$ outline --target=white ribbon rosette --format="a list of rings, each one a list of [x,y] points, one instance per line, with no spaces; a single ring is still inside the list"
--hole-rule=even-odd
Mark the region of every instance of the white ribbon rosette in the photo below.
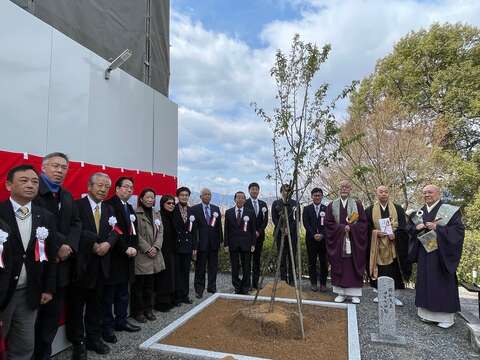
[[[115,216],[111,216],[108,220],[109,225],[113,228],[114,228],[117,223],[117,220]]]
[[[188,232],[191,232],[193,227],[193,224],[195,220],[195,216],[194,215],[190,215],[189,220],[189,227]]]
[[[161,225],[161,221],[159,219],[155,219],[154,222],[154,223],[156,227],[157,231],[159,231]]]
[[[319,214],[321,219],[321,226],[324,226],[324,219],[326,215],[327,214],[323,211],[322,210]]]
[[[219,215],[217,212],[215,212],[211,215],[213,216],[211,223],[211,226],[214,227],[217,219]]]
[[[48,261],[47,254],[46,256],[45,241],[49,236],[49,232],[47,228],[43,227],[38,227],[36,230],[36,238],[37,240],[35,246],[35,261],[41,261],[39,262]]]
[[[268,211],[266,207],[263,207],[261,211],[262,211],[263,215],[264,214]]]
[[[136,235],[136,231],[134,223],[136,220],[136,219],[135,215],[131,214],[130,215],[131,230],[131,234]]]
[[[244,223],[244,227],[243,231],[246,232],[247,230],[248,223],[250,219],[248,216],[244,216],[243,219]]]
[[[3,255],[3,250],[4,246],[3,244],[7,241],[8,237],[9,234],[6,232],[2,230],[0,230],[0,268],[4,268]]]
[[[424,213],[421,209],[416,212],[416,216],[421,219],[423,216]]]

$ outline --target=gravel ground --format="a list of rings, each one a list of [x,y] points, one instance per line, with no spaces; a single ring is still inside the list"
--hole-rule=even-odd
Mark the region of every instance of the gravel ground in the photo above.
[[[414,303],[414,290],[402,290],[398,297],[405,303],[405,307],[397,307],[397,328],[400,335],[404,335],[407,339],[407,346],[402,347],[389,345],[375,344],[370,341],[371,333],[377,332],[377,308],[373,301],[375,294],[371,288],[364,288],[362,302],[357,309],[362,359],[404,359],[409,360],[446,359],[450,360],[461,359],[480,359],[479,355],[474,353],[470,348],[468,331],[463,319],[457,315],[455,324],[452,328],[445,330],[418,320]],[[183,357],[161,355],[157,353],[137,350],[139,345],[167,325],[188,311],[202,300],[206,299],[208,294],[199,300],[192,297],[194,304],[175,308],[167,313],[156,313],[158,320],[142,325],[142,331],[135,333],[116,333],[119,342],[112,346],[110,354],[102,356],[89,351],[88,355],[89,359],[168,359],[177,360]],[[217,281],[217,291],[222,292],[232,292],[229,274],[219,274]],[[55,360],[71,359],[71,350],[67,350],[54,357]],[[308,282],[304,281],[304,286]]]

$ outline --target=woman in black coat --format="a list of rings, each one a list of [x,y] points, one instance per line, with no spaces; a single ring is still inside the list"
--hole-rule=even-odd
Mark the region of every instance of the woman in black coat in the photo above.
[[[173,212],[175,205],[175,198],[170,195],[165,195],[161,197],[160,206],[160,211],[163,228],[163,243],[161,249],[165,264],[165,270],[155,275],[155,309],[162,312],[167,312],[174,306],[175,282],[175,258],[176,232],[173,223]]]

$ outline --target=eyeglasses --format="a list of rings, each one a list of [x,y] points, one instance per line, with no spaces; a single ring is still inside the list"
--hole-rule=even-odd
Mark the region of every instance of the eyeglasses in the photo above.
[[[172,201],[168,201],[166,202],[165,203],[165,204],[169,205],[173,205],[176,204]]]
[[[129,185],[122,185],[121,188],[123,188],[127,190],[133,190],[133,186]]]

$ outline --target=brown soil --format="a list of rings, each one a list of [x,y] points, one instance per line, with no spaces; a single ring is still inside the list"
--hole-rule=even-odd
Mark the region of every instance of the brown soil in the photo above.
[[[289,285],[284,281],[279,281],[277,286],[276,297],[283,298],[291,298],[296,299],[296,295],[295,288]],[[307,291],[302,291],[302,298],[306,300],[332,301],[333,297],[331,293],[327,293]],[[261,289],[259,293],[260,296],[271,296],[273,287],[273,282],[270,282]]]
[[[229,299],[219,299],[214,303],[210,305],[173,333],[160,342],[166,344],[207,350],[275,359],[301,360],[320,359],[348,359],[347,330],[347,310],[307,305],[303,306],[306,340],[296,339],[300,334],[296,311],[296,304],[275,303],[274,313],[268,314],[268,303],[261,303],[251,307],[251,302]]]

